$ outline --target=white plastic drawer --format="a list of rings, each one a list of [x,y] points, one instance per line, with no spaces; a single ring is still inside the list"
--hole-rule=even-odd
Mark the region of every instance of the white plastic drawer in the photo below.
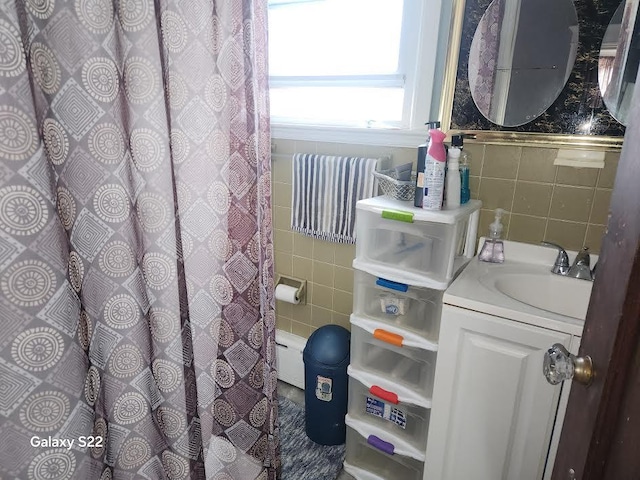
[[[366,373],[359,374],[353,368],[350,373],[349,386],[348,414],[355,419],[376,425],[397,437],[402,439],[419,450],[425,451],[429,425],[430,409],[402,401],[402,394],[397,392],[397,389],[384,389],[375,379],[371,379],[368,386],[360,382],[356,377],[360,377],[366,382]]]
[[[473,256],[477,229],[479,202],[473,201],[458,209],[431,212],[416,208],[407,203],[384,197],[376,197],[358,202],[356,228],[357,239],[354,266],[384,276],[384,270],[390,268],[402,272],[407,278],[407,283],[444,290],[455,275]],[[370,265],[378,271],[374,272],[361,266]]]
[[[389,454],[377,448],[367,441],[373,436],[364,437],[351,427],[347,425],[346,442],[346,456],[344,464],[344,469],[358,480],[422,480],[424,464],[416,459],[398,454]]]
[[[383,324],[351,315],[351,364],[354,368],[371,372],[387,378],[390,382],[394,382],[404,386],[428,398],[432,397],[437,346],[415,336],[401,336],[397,330],[385,329]],[[400,339],[396,344],[388,343]]]
[[[430,340],[437,341],[439,332],[442,302],[444,291],[417,287],[374,276],[359,270],[354,271],[354,314],[378,320],[387,324],[408,330]]]
[[[357,256],[369,261],[385,263],[401,269],[407,269],[437,276],[445,277],[449,258],[454,254],[453,249],[458,246],[454,242],[455,225],[450,225],[428,222],[410,223],[382,218],[374,212],[358,211]]]

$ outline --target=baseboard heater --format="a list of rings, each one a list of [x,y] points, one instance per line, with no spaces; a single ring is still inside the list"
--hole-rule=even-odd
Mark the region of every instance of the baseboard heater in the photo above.
[[[278,379],[284,382],[304,390],[304,374],[303,351],[306,344],[306,338],[280,330],[276,330],[276,350],[277,372]]]

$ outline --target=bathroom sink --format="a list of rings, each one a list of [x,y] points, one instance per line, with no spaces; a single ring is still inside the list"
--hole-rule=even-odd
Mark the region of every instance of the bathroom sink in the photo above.
[[[519,302],[547,311],[581,320],[585,320],[592,288],[592,282],[552,274],[516,273],[509,274],[505,273],[494,279],[494,287],[503,294]]]
[[[501,264],[486,263],[473,258],[464,270],[445,292],[443,299],[444,304],[454,306],[549,329],[581,335],[588,308],[593,282],[585,280],[561,276],[550,272],[558,252],[553,249],[540,246],[504,240],[505,261]],[[599,256],[591,254],[591,264],[596,265]],[[568,251],[570,263],[578,252]]]

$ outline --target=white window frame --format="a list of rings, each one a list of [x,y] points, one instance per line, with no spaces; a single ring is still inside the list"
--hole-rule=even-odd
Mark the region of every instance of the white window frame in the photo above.
[[[363,86],[404,84],[405,91],[402,122],[400,126],[386,127],[373,125],[366,128],[334,125],[315,125],[276,118],[271,119],[272,138],[323,142],[350,143],[369,145],[403,146],[416,146],[424,141],[426,130],[424,125],[427,121],[436,120],[439,108],[439,95],[441,67],[438,63],[438,49],[446,46],[449,31],[441,32],[441,25],[449,25],[446,21],[440,21],[443,11],[442,0],[404,0],[402,33],[400,43],[399,72],[405,72],[404,78],[400,75],[386,75],[344,78],[340,79],[341,84],[350,85],[364,79]],[[301,85],[325,85],[337,78],[328,76],[312,80],[305,77],[271,77],[270,82],[273,86]],[[450,9],[446,9],[449,15]]]

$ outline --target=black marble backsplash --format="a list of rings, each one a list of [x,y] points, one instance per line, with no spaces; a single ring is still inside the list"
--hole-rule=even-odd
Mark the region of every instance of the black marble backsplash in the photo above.
[[[601,42],[610,20],[620,4],[620,0],[574,0],[579,22],[579,44],[575,65],[563,90],[554,103],[537,119],[527,124],[516,127],[502,127],[494,124],[485,118],[476,107],[471,95],[468,79],[468,66],[469,52],[476,28],[491,0],[467,0],[463,25],[452,116],[452,129],[465,130],[482,130],[566,134],[624,136],[625,127],[616,121],[608,112],[600,94],[598,82],[598,62]],[[578,128],[591,120],[591,132],[584,132]]]

